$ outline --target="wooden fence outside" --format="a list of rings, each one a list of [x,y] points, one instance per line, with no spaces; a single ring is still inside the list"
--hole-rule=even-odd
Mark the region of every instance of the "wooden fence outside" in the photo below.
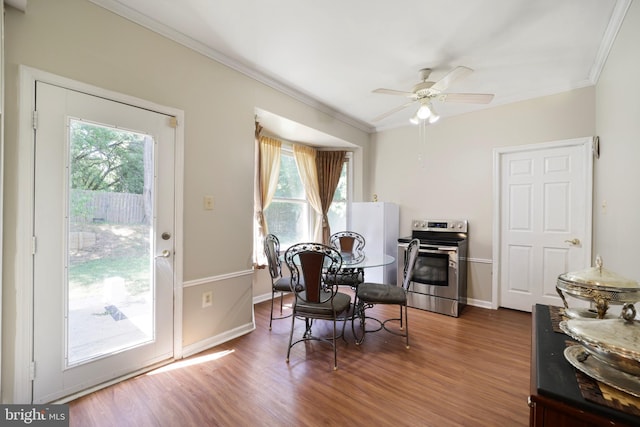
[[[85,190],[72,190],[71,195],[71,221],[78,223],[92,223],[131,224],[148,224],[149,220],[148,216],[145,212],[145,207],[144,196],[140,194],[124,193],[119,193]]]

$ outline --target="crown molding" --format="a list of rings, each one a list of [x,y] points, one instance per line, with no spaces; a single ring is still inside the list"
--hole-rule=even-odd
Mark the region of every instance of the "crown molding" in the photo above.
[[[616,3],[607,27],[603,36],[602,40],[589,76],[590,81],[595,85],[597,82],[606,62],[606,60],[621,26],[628,9],[633,1],[631,0],[618,0]]]
[[[373,133],[375,128],[364,122],[335,109],[300,91],[291,87],[276,79],[259,72],[180,32],[142,14],[116,0],[88,0],[91,2],[122,17],[146,28],[228,67],[299,101],[324,113],[344,123],[368,133]]]

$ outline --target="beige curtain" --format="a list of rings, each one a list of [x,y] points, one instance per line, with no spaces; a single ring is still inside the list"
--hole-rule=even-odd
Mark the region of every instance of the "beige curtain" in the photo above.
[[[321,201],[322,217],[322,243],[328,246],[331,232],[327,214],[333,200],[334,194],[339,181],[346,152],[342,151],[317,151],[316,164],[319,187],[319,196]]]
[[[305,193],[308,201],[316,213],[316,217],[314,221],[314,233],[312,238],[314,242],[322,242],[322,204],[320,199],[316,161],[316,157],[317,151],[310,147],[297,144],[293,144],[293,148],[296,165],[305,189]]]
[[[254,186],[254,250],[253,259],[254,267],[263,268],[268,263],[263,248],[264,235],[268,234],[268,228],[264,216],[264,212],[271,202],[276,191],[280,167],[280,160],[281,142],[275,139],[259,135],[262,127],[256,122],[256,127],[255,138],[256,142]]]

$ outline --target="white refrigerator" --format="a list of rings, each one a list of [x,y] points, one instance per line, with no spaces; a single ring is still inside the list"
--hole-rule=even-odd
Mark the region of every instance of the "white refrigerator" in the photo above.
[[[365,254],[391,255],[396,259],[399,234],[399,205],[388,202],[356,202],[351,204],[351,215],[350,230],[362,234],[365,239]],[[395,285],[397,280],[396,274],[397,268],[397,260],[391,264],[379,267],[366,268],[364,272],[366,282],[382,283]]]

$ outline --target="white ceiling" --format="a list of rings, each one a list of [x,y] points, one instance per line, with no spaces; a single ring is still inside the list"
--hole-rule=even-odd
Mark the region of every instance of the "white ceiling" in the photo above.
[[[595,84],[606,57],[631,0],[320,0],[91,0],[91,1],[195,49],[256,79],[326,111],[368,132],[407,124],[417,107],[407,108],[378,122],[372,122],[373,118],[406,102],[405,98],[371,92],[380,87],[408,91],[419,81],[418,70],[428,67],[433,69],[430,80],[436,80],[454,67],[462,65],[474,69],[474,73],[452,84],[447,92],[494,93],[496,98],[488,105],[472,105],[434,102],[435,109],[444,117]]]

